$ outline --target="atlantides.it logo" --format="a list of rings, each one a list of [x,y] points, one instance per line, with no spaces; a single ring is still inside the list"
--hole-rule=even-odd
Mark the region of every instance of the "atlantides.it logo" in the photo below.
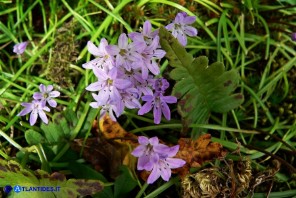
[[[8,194],[12,191],[16,192],[14,193],[27,192],[56,192],[60,191],[60,187],[59,186],[55,187],[49,186],[24,186],[16,185],[13,187],[9,185],[6,185],[3,189],[6,194]]]

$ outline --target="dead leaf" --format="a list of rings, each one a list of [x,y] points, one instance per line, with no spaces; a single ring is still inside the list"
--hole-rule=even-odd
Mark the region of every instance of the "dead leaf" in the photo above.
[[[179,152],[177,153],[176,158],[180,158],[186,161],[186,165],[181,168],[175,170],[181,174],[181,176],[184,176],[188,173],[190,168],[195,167],[199,167],[205,162],[210,161],[216,158],[220,158],[225,156],[227,152],[223,149],[222,145],[216,142],[211,142],[211,135],[209,134],[205,134],[200,136],[197,140],[193,140],[189,138],[181,138],[178,142],[180,146]]]
[[[128,161],[127,162],[131,161],[126,159],[130,152],[129,147],[126,145],[116,142],[112,140],[109,140],[102,136],[95,138],[88,138],[83,146],[84,139],[75,139],[71,146],[74,151],[79,152],[83,151],[82,155],[85,160],[92,164],[95,170],[107,172],[111,178],[116,178],[120,172],[119,171],[119,167],[124,164],[127,165],[124,161]]]
[[[103,134],[106,139],[113,139],[117,142],[131,145],[134,147],[138,146],[138,136],[134,135],[133,133],[129,133],[124,130],[118,122],[114,121],[107,115],[100,119],[100,120],[99,124],[101,133]]]
[[[120,125],[118,122],[113,121],[110,117],[106,115],[99,121],[100,133],[95,134],[96,138],[88,138],[83,146],[84,139],[75,139],[71,146],[74,151],[81,152],[82,149],[82,155],[85,160],[92,164],[96,171],[101,171],[106,172],[112,178],[116,178],[120,172],[119,173],[119,168],[121,165],[125,165],[133,169],[134,169],[136,160],[131,154],[131,151],[138,145],[137,136],[131,133],[126,132]],[[98,125],[94,122],[92,131],[98,131],[96,127]]]

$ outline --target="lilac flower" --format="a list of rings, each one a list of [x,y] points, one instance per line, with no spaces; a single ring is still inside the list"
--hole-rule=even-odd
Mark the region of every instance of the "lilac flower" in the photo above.
[[[143,136],[139,136],[138,139],[138,141],[140,145],[133,150],[131,154],[134,156],[140,158],[138,159],[137,168],[139,170],[144,170],[151,171],[154,165],[152,160],[154,156],[158,156],[158,153],[165,153],[171,149],[167,146],[159,143],[159,139],[157,137],[153,137],[149,139],[147,137]]]
[[[152,86],[155,91],[155,92],[160,93],[164,93],[164,92],[169,86],[169,84],[167,80],[163,78],[158,78],[160,79],[154,79],[153,82],[153,86]]]
[[[151,44],[153,39],[158,35],[158,30],[156,30],[152,32],[152,26],[150,22],[150,21],[146,20],[143,26],[142,32],[141,33],[137,32],[133,32],[128,34],[129,38],[130,38],[135,42],[142,42],[147,44],[145,45],[149,45]]]
[[[141,56],[141,61],[139,62],[134,62],[133,64],[133,68],[141,68],[142,73],[142,77],[143,79],[147,79],[148,75],[148,70],[155,75],[158,75],[160,71],[159,67],[155,60],[156,59],[160,59],[164,57],[165,53],[165,51],[160,49],[157,49],[159,44],[159,38],[157,35],[153,40],[151,44],[148,46],[146,46],[140,54]]]
[[[13,52],[20,55],[23,54],[23,53],[25,50],[28,44],[28,41],[24,42],[22,42],[14,45],[13,50]]]
[[[167,104],[175,103],[177,102],[177,98],[173,96],[163,96],[163,94],[165,90],[169,85],[169,83],[164,79],[159,79],[161,80],[156,80],[156,85],[154,82],[154,86],[156,89],[155,93],[152,95],[144,95],[142,98],[143,101],[147,101],[146,102],[140,109],[139,108],[138,115],[142,115],[150,111],[153,106],[154,122],[155,124],[159,124],[161,119],[161,114],[163,114],[167,120],[170,120],[170,110]]]
[[[83,64],[82,67],[86,69],[92,69],[96,67],[97,68],[106,68],[110,69],[115,66],[113,65],[115,64],[112,57],[106,50],[106,46],[108,46],[108,43],[106,39],[104,38],[102,38],[100,42],[99,47],[97,47],[90,41],[89,40],[87,44],[88,50],[92,55],[96,56],[96,59],[95,59]]]
[[[140,96],[145,95],[153,95],[152,87],[153,83],[152,81],[154,80],[152,75],[148,75],[148,78],[146,80],[141,78],[142,79],[140,79],[135,83],[135,87],[137,87]]]
[[[106,72],[103,71],[96,68],[93,70],[95,74],[98,78],[98,81],[89,85],[86,89],[86,90],[91,91],[99,91],[98,97],[98,101],[101,101],[102,104],[106,104],[108,100],[113,101],[117,101],[121,99],[120,92],[119,94],[119,89],[124,89],[128,88],[131,84],[131,82],[127,80],[118,78],[117,72],[117,68],[113,67],[110,71]]]
[[[138,110],[138,115],[142,115],[150,111],[152,108],[153,106],[154,122],[155,124],[159,124],[161,120],[161,114],[163,114],[167,120],[170,120],[170,110],[167,104],[167,103],[172,104],[170,103],[175,103],[177,102],[177,98],[173,96],[164,96],[161,94],[154,94],[153,96],[151,95],[146,95],[142,97],[142,100],[147,102],[140,108],[139,112]]]
[[[138,89],[134,88],[128,88],[124,90],[119,91],[121,92],[120,93],[122,100],[118,102],[122,102],[123,103],[122,106],[124,106],[130,109],[139,108],[141,107],[141,105],[139,101],[139,93]]]
[[[51,91],[53,90],[53,86],[51,85],[46,86],[42,84],[41,83],[39,87],[40,91],[41,92],[38,92],[34,93],[33,97],[35,100],[39,100],[41,101],[43,106],[47,105],[46,104],[47,101],[49,105],[50,106],[55,108],[57,105],[57,103],[53,98],[60,96],[60,92],[58,91]]]
[[[155,155],[152,157],[152,161],[153,165],[152,171],[147,180],[147,183],[150,184],[154,183],[160,176],[164,180],[168,182],[171,176],[171,169],[179,168],[183,166],[186,162],[184,160],[176,158],[171,158],[174,156],[175,156],[179,149],[179,145],[177,145],[175,146],[170,148],[170,151],[166,151],[165,154],[161,155]]]
[[[106,104],[102,104],[97,94],[92,94],[96,102],[92,102],[91,101],[90,106],[94,108],[98,108],[101,107],[100,114],[100,118],[101,118],[107,113],[113,121],[116,121],[116,117],[118,117],[122,114],[123,110],[123,108],[117,108],[119,107],[111,103]],[[115,118],[114,113],[114,111],[116,116]]]
[[[177,38],[180,43],[184,46],[187,44],[187,39],[186,35],[191,36],[196,36],[197,34],[197,29],[190,26],[189,25],[195,22],[196,18],[195,16],[188,16],[187,13],[183,12],[179,13],[178,13],[174,21],[170,24],[166,26],[166,29],[172,31],[172,35],[176,38]]]
[[[35,124],[38,117],[38,115],[39,115],[43,122],[47,124],[48,124],[48,120],[46,115],[44,111],[50,112],[50,109],[46,106],[43,105],[41,101],[34,100],[30,103],[21,103],[21,105],[25,107],[18,115],[19,116],[23,116],[31,112],[29,121],[31,126],[32,126]]]
[[[128,38],[125,33],[122,33],[119,37],[118,42],[118,46],[114,45],[109,45],[106,47],[106,51],[110,54],[115,56],[115,63],[117,67],[118,67],[122,66],[129,71],[131,70],[131,66],[132,62],[135,62],[140,60],[140,56],[138,53],[142,51],[145,47],[145,44],[140,42],[141,43],[128,43]]]
[[[154,183],[160,176],[166,181],[170,180],[171,174],[171,169],[182,167],[186,163],[183,159],[171,158],[175,156],[179,149],[179,145],[173,146],[174,147],[169,147],[166,145],[159,143],[159,139],[157,137],[153,137],[149,139],[144,136],[139,136],[138,141],[140,145],[133,150],[131,154],[136,157],[138,157],[137,169],[140,170],[152,171],[148,178],[147,183],[150,184]]]
[[[296,41],[296,32],[295,32],[291,34],[291,39],[294,41]]]

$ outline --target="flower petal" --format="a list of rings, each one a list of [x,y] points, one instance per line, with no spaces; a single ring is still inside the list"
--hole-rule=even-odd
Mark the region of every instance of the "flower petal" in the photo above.
[[[148,145],[149,143],[149,139],[147,137],[143,136],[139,136],[138,139],[139,144],[144,145]]]
[[[145,155],[144,155],[140,157],[139,156],[137,166],[137,170],[144,170],[146,165],[150,160],[150,157]]]
[[[197,29],[189,26],[188,26],[184,28],[184,31],[186,35],[191,36],[196,36],[198,32]]]
[[[171,116],[170,110],[167,104],[163,102],[161,105],[161,110],[164,116],[167,120],[170,120]]]
[[[39,100],[43,98],[43,94],[38,92],[37,92],[33,94],[33,98],[36,100]]]
[[[161,174],[160,168],[159,170],[158,165],[155,165],[152,171],[147,180],[147,183],[150,184],[154,183],[160,176]]]
[[[170,104],[175,103],[177,102],[177,98],[174,96],[162,96],[161,99],[163,102],[168,103]]]
[[[45,124],[48,124],[48,119],[45,113],[43,113],[45,112],[41,110],[39,111],[38,112],[38,113],[40,117]]]
[[[121,89],[125,89],[129,87],[130,85],[131,87],[131,82],[129,80],[119,79],[115,79],[113,83],[116,88]]]
[[[39,87],[39,88],[41,92],[42,93],[46,92],[46,86],[44,84],[40,84]]]
[[[136,157],[140,157],[144,155],[146,148],[146,146],[142,145],[140,145],[134,149],[131,153],[132,155]]]
[[[128,39],[125,33],[122,33],[119,38],[118,41],[118,47],[122,49],[126,49],[128,46]]]
[[[161,169],[161,176],[164,181],[169,181],[170,177],[171,177],[171,170],[168,166],[164,165],[163,165]]]
[[[92,55],[97,56],[101,56],[102,54],[98,48],[90,41],[87,42],[87,46],[88,52],[90,52]]]
[[[159,140],[158,137],[154,136],[156,137],[153,137],[149,139],[149,143],[153,146],[158,145],[159,144]]]
[[[196,20],[196,16],[188,16],[186,17],[185,17],[182,23],[182,24],[186,24],[186,25],[194,23]]]
[[[143,35],[149,35],[151,32],[152,26],[149,20],[146,20],[143,25],[143,33],[142,31]]]
[[[31,112],[32,110],[32,108],[28,107],[27,107],[21,111],[17,116],[23,116]]]
[[[30,113],[30,117],[29,121],[31,126],[32,126],[36,123],[38,115],[37,112],[37,110],[33,110],[31,114]]]
[[[56,100],[51,99],[47,100],[47,101],[50,106],[55,108],[57,106],[57,102],[55,101]]]
[[[175,158],[166,158],[165,162],[166,161],[169,165],[169,167],[172,169],[179,168],[185,165],[186,163],[187,162],[181,159]]]
[[[99,106],[98,102],[91,102],[90,105],[92,108],[98,108],[100,105]]]
[[[87,87],[85,89],[89,91],[98,91],[102,89],[102,83],[98,81],[96,82],[91,84]]]
[[[48,85],[46,88],[46,92],[49,92],[53,90],[53,86],[52,85]]]
[[[138,115],[142,115],[148,112],[152,109],[152,102],[147,102],[139,109],[138,114]]]
[[[109,45],[105,47],[106,50],[108,54],[112,55],[116,55],[119,54],[120,50],[118,47],[119,46],[113,45]]]
[[[154,122],[155,124],[159,124],[161,120],[161,109],[158,107],[154,106],[153,114],[154,116]]]
[[[49,93],[49,97],[54,98],[60,96],[60,92],[58,91],[52,91]]]
[[[177,38],[180,43],[184,46],[186,46],[187,42],[187,37],[182,33],[181,33],[177,35]]]

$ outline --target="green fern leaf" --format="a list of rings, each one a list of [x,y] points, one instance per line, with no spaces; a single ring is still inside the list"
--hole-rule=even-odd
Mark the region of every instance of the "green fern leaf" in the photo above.
[[[159,33],[161,46],[166,52],[166,56],[169,60],[169,64],[175,68],[170,72],[170,77],[177,81],[173,89],[173,95],[180,99],[178,103],[178,111],[188,125],[195,123],[196,124],[203,124],[207,123],[211,112],[215,112],[224,113],[239,106],[243,101],[243,95],[239,93],[233,94],[233,92],[237,87],[240,77],[237,71],[233,69],[229,71],[225,71],[224,65],[220,62],[216,62],[208,66],[208,58],[205,56],[201,56],[197,58],[193,58],[185,49],[165,28],[161,27]]]

